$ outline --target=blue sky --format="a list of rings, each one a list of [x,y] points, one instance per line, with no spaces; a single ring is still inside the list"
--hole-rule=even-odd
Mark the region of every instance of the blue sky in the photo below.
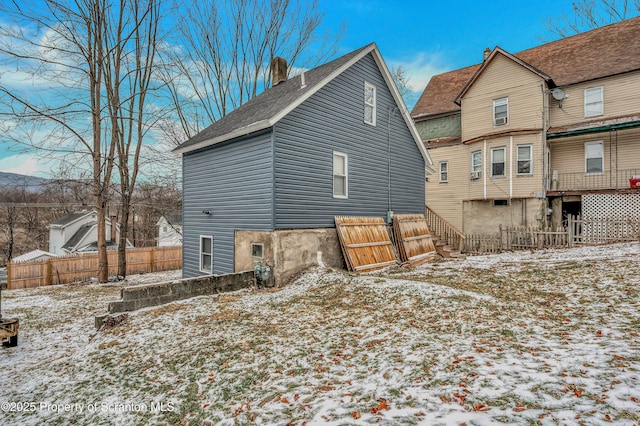
[[[345,1],[327,0],[318,0],[320,8],[325,11],[325,28],[335,32],[344,21],[346,25],[346,33],[340,44],[338,55],[347,53],[371,42],[376,42],[389,67],[401,66],[407,70],[416,100],[432,75],[481,62],[483,49],[499,46],[513,53],[533,47],[555,39],[545,28],[545,18],[571,13],[571,0],[509,1],[505,0],[483,1],[426,1],[406,0],[401,2],[377,0],[349,0]],[[37,159],[30,153],[21,153],[3,143],[0,147],[0,171],[45,176],[52,166]]]

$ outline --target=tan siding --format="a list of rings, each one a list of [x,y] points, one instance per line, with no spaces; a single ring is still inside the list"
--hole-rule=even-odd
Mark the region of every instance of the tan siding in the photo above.
[[[589,82],[563,87],[566,98],[560,102],[550,97],[550,126],[563,126],[586,121],[611,118],[640,112],[640,72],[634,72]],[[603,85],[604,115],[591,117],[584,117],[584,89]]]
[[[468,186],[469,166],[466,160],[468,156],[468,147],[463,145],[458,145],[454,146],[430,149],[429,153],[434,164],[434,168],[439,172],[439,165],[441,161],[448,161],[449,175],[448,183],[439,183],[439,173],[429,176],[429,180],[426,184],[426,204],[437,213],[459,229],[462,229],[462,200],[467,192]]]
[[[503,56],[498,55],[471,87],[462,100],[462,136],[465,141],[498,130],[505,130],[542,127],[543,97],[543,90],[544,82],[542,78]],[[508,111],[509,123],[503,126],[493,127],[493,100],[506,96],[509,98]]]
[[[584,146],[586,142],[603,141],[604,159],[604,172],[610,171],[640,169],[640,129],[636,128],[613,133],[605,132],[597,134],[585,135],[550,141],[551,153],[551,171],[555,170],[559,173],[585,173],[585,161]]]

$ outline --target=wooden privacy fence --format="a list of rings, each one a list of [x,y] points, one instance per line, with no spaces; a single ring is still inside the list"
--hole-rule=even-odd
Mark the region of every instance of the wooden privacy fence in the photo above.
[[[393,228],[399,256],[402,262],[407,262],[412,266],[416,266],[429,260],[435,256],[435,247],[424,215],[418,214],[398,214],[393,217]]]
[[[364,272],[386,267],[397,263],[397,258],[389,232],[383,218],[377,217],[358,217],[336,216],[334,219],[338,236],[348,270],[355,272]]]
[[[61,257],[54,257],[44,260],[7,264],[8,278],[8,289],[31,288],[55,284],[63,284],[87,280],[98,275],[98,254],[84,254]],[[180,269],[182,265],[182,247],[155,247],[127,249],[127,274],[133,274],[155,272]],[[117,275],[117,251],[108,251],[109,275],[113,276]]]

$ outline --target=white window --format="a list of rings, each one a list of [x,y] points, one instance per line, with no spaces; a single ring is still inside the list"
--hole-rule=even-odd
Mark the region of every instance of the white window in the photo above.
[[[200,265],[199,267],[200,271],[210,273],[212,272],[213,250],[213,237],[209,236],[200,236]]]
[[[494,126],[500,126],[508,124],[508,97],[503,97],[505,98],[500,98],[493,101],[494,122]]]
[[[589,142],[585,143],[585,173],[602,173],[604,170],[604,155],[603,144],[602,140],[597,142]]]
[[[471,168],[470,179],[473,180],[479,179],[481,177],[482,165],[482,155],[481,151],[475,151],[471,153]]]
[[[364,122],[371,125],[376,126],[376,87],[372,84],[365,82],[364,91]]]
[[[251,246],[251,256],[255,258],[263,258],[264,248],[263,244],[259,243],[252,243]]]
[[[491,177],[505,177],[505,147],[499,148],[493,148],[491,151]]]
[[[439,163],[439,182],[442,183],[447,183],[448,181],[448,162],[444,161]]]
[[[517,175],[532,175],[532,165],[533,159],[532,157],[533,153],[533,149],[532,145],[519,145],[517,148]]]
[[[333,152],[333,198],[348,198],[348,159],[346,154],[338,152]]]
[[[601,115],[603,114],[603,86],[588,88],[584,90],[584,111],[585,117],[589,117]]]

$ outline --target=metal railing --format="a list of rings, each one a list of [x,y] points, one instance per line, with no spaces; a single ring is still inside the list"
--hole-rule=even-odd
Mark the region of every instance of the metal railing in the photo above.
[[[582,172],[574,173],[562,173],[554,174],[549,176],[550,188],[548,189],[552,191],[581,190],[606,189],[617,189],[630,188],[630,179],[635,176],[640,176],[640,168],[635,169],[613,170],[600,173],[586,173]]]

